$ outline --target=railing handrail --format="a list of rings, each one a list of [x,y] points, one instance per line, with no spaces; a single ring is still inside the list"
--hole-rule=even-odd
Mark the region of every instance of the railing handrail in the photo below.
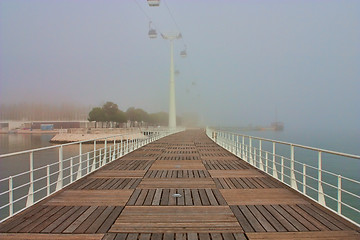
[[[181,128],[171,129],[161,129],[155,128],[150,131],[148,128],[145,132],[152,132],[144,137],[134,136],[134,132],[118,134],[63,144],[5,154],[0,155],[0,158],[14,157],[19,155],[27,157],[29,162],[29,170],[0,179],[0,183],[2,187],[2,192],[0,192],[0,196],[8,196],[8,200],[4,200],[0,209],[2,215],[0,221],[1,222],[18,213],[67,186],[72,183],[86,176],[101,167],[149,143],[157,140],[161,138],[185,130]],[[34,168],[34,162],[39,155],[34,158],[34,152],[39,152],[50,149],[57,149],[58,155],[51,158],[54,162]],[[64,158],[64,146],[78,145],[79,151],[75,154],[69,157]],[[80,143],[92,142],[94,149],[83,153],[83,145]],[[104,147],[97,148],[97,140],[104,140]],[[22,179],[23,177],[28,178],[25,183]],[[6,180],[9,186],[4,186]],[[35,171],[39,173],[34,175]],[[14,194],[15,190],[18,193]],[[143,133],[141,131],[136,133]]]
[[[311,200],[316,201],[323,206],[356,225],[360,227],[360,221],[359,217],[360,211],[360,206],[357,204],[360,200],[358,189],[360,189],[360,181],[357,180],[357,175],[350,177],[341,175],[337,171],[333,172],[323,169],[323,153],[327,153],[332,157],[345,157],[356,160],[360,159],[358,155],[343,153],[276,140],[246,135],[220,129],[212,128],[207,128],[206,132],[209,138],[222,147],[226,149],[251,165],[277,180],[287,185]],[[317,153],[317,159],[314,164],[310,165],[304,161],[308,155],[297,155],[295,158],[295,152],[297,149],[301,150],[305,149]],[[289,155],[285,152],[283,146],[278,154],[276,144],[289,147]],[[263,145],[263,142],[273,143],[270,145]],[[324,173],[328,178],[323,178]],[[327,201],[333,201],[331,205]],[[259,140],[254,142],[253,140]]]
[[[0,158],[13,156],[17,155],[24,154],[32,152],[36,152],[44,150],[47,150],[60,147],[61,146],[65,146],[74,145],[82,143],[97,141],[98,140],[111,138],[125,136],[135,134],[133,133],[123,133],[119,134],[107,136],[106,136],[85,140],[70,142],[68,143],[58,144],[51,146],[37,148],[21,151],[14,152],[10,153],[2,154],[1,153]],[[168,131],[170,130],[159,129],[159,130],[155,132],[163,132]]]
[[[297,147],[310,150],[319,151],[325,153],[327,153],[351,158],[360,159],[360,155],[351,154],[335,151],[312,147],[304,145],[293,143],[277,140],[264,138],[253,136],[237,133],[232,132],[214,128],[213,129],[217,131],[221,131],[226,133],[230,133],[235,135],[242,136],[250,138],[264,141],[273,142],[286,145]]]

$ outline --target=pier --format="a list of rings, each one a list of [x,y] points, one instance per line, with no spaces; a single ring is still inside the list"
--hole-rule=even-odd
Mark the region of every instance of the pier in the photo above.
[[[185,130],[152,142],[137,149],[128,154],[114,160],[70,184],[46,198],[4,221],[0,225],[0,239],[77,239],[92,240],[149,239],[213,240],[217,239],[230,240],[283,239],[360,239],[360,228],[356,225],[267,174],[217,144],[207,136],[204,130]]]

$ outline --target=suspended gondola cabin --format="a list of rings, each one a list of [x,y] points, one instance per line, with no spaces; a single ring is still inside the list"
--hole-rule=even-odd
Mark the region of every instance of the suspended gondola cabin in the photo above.
[[[184,50],[181,51],[180,54],[181,57],[186,57],[187,55],[186,49],[186,45],[185,44]]]
[[[152,23],[150,20],[149,25],[149,30],[148,34],[149,38],[154,39],[152,38],[157,38],[157,34],[156,30],[151,27],[151,23]]]
[[[180,52],[180,56],[182,57],[186,57],[187,55],[186,50],[184,50]]]
[[[152,7],[158,7],[160,4],[160,0],[147,0],[149,6]]]

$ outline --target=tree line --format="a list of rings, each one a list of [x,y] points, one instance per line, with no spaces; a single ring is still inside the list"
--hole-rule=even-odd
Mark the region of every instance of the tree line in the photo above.
[[[152,125],[159,125],[164,126],[168,125],[168,113],[164,112],[152,113],[148,113],[140,108],[129,107],[126,111],[119,110],[118,105],[112,102],[107,102],[101,107],[95,107],[89,112],[88,119],[89,121],[104,122],[111,122],[124,123],[128,121],[133,122],[131,123],[138,122],[143,122]],[[178,121],[182,121],[178,118],[177,119]]]

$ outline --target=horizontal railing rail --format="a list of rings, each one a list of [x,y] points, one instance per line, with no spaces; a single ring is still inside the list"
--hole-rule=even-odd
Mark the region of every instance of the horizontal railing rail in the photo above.
[[[260,170],[289,186],[309,198],[316,201],[320,204],[355,224],[360,227],[360,179],[353,179],[355,176],[345,176],[346,173],[337,173],[323,169],[324,154],[327,160],[340,161],[351,160],[355,161],[354,167],[356,175],[355,178],[360,178],[358,174],[360,171],[360,156],[301,145],[286,142],[251,136],[211,128],[207,128],[206,131],[208,137],[221,146]]]
[[[0,179],[0,222],[4,221],[10,217],[22,211],[36,203],[57,192],[63,188],[89,174],[101,167],[143,146],[171,134],[182,131],[180,128],[172,130],[153,128],[155,129],[146,129],[141,137],[132,135],[133,133],[110,136],[46,147],[17,152],[4,154],[0,155],[0,161],[11,161],[11,165],[19,164],[21,169],[23,164],[28,164],[29,169],[18,173],[13,173],[6,177]]]

